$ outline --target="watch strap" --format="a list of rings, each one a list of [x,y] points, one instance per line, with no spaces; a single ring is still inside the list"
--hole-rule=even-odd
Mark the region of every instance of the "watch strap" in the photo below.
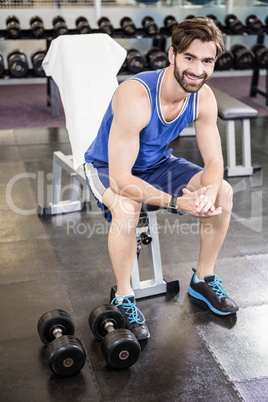
[[[180,196],[177,194],[173,194],[167,209],[169,211],[167,212],[173,213],[177,213],[178,211],[177,202],[177,198]]]

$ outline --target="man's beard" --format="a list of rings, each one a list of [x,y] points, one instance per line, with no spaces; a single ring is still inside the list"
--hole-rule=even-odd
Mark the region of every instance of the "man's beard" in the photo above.
[[[190,93],[195,93],[199,91],[204,84],[208,81],[210,77],[208,77],[205,73],[198,77],[191,73],[188,73],[187,69],[180,74],[179,69],[178,71],[176,63],[175,61],[174,68],[174,76],[179,85],[180,85],[185,92]],[[200,79],[201,77],[204,79],[198,84],[186,82],[185,78],[184,80],[185,75],[189,75],[191,77]]]

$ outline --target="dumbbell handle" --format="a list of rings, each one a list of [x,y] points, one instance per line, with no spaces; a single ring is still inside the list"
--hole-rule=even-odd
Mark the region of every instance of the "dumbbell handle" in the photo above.
[[[61,328],[57,327],[53,330],[53,336],[56,338],[58,338],[62,336],[62,332]]]
[[[104,329],[109,333],[115,330],[114,325],[112,321],[106,321],[104,324]]]

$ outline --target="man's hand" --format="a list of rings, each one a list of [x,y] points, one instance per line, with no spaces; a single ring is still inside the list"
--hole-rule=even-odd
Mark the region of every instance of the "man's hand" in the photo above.
[[[214,216],[220,215],[222,212],[222,207],[215,208],[214,204],[212,202],[209,197],[205,195],[206,187],[202,187],[196,191],[192,192],[185,188],[183,190],[183,196],[179,198],[179,209],[186,213],[196,217],[207,218]]]

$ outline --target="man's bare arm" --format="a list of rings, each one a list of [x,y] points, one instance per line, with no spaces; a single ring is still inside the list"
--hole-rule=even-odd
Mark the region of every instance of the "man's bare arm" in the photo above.
[[[207,188],[206,195],[209,199],[212,206],[212,210],[214,210],[214,205],[218,192],[223,180],[224,167],[223,162],[221,143],[220,137],[217,126],[217,107],[215,98],[209,87],[204,86],[200,92],[199,107],[199,117],[195,123],[197,143],[203,159],[204,165],[204,170],[202,174],[202,182],[201,184]],[[204,211],[207,212],[209,206],[208,204]]]
[[[139,83],[133,82],[129,82],[122,85],[116,92],[113,102],[114,117],[110,132],[108,148],[109,158],[110,184],[111,188],[114,192],[137,201],[165,207],[169,205],[170,195],[158,190],[141,179],[132,175],[132,168],[135,162],[139,152],[139,135],[141,130],[148,124],[150,117],[150,105],[148,96],[145,90]]]

